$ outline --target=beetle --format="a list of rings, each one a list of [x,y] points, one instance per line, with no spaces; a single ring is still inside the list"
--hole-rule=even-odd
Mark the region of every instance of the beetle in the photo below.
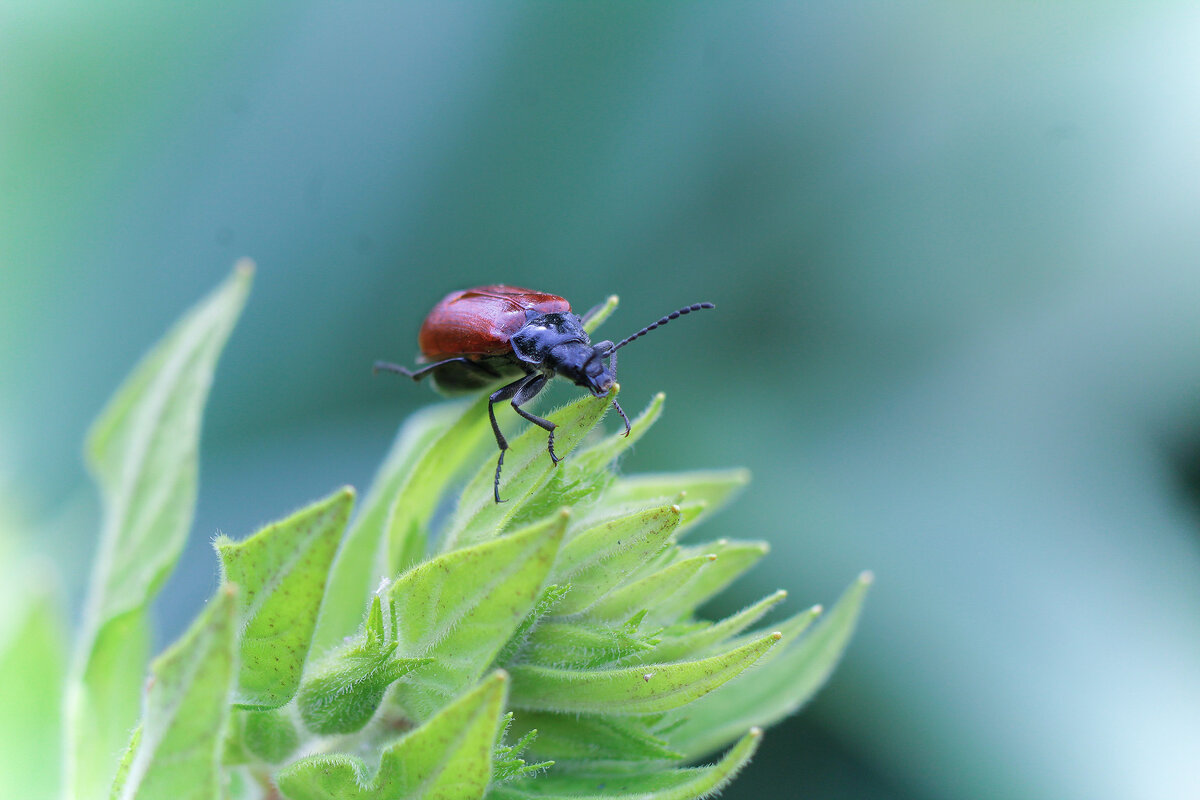
[[[487,410],[499,451],[494,482],[494,500],[500,504],[499,482],[507,444],[494,413],[494,405],[507,399],[520,416],[548,432],[547,450],[555,466],[561,459],[554,451],[555,423],[528,412],[522,406],[538,395],[554,376],[565,377],[600,398],[616,383],[617,351],[637,338],[685,314],[716,307],[711,303],[696,303],[673,312],[615,344],[607,340],[592,344],[584,326],[604,305],[595,306],[581,317],[571,312],[569,301],[555,295],[507,285],[490,285],[452,292],[444,297],[427,316],[419,332],[420,362],[433,362],[414,370],[384,360],[375,363],[375,372],[388,371],[419,380],[430,375],[439,391],[449,394],[470,391],[513,379],[491,393]],[[626,437],[630,432],[629,420],[615,399],[612,405],[624,421]]]

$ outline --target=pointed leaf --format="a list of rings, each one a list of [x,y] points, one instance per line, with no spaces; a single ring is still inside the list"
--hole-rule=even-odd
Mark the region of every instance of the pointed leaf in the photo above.
[[[561,601],[568,591],[568,587],[551,584],[543,590],[533,608],[519,625],[502,649],[497,653],[494,664],[497,668],[505,666],[523,649],[530,635],[539,625],[544,617]]]
[[[641,414],[631,421],[630,432],[626,437],[623,428],[581,451],[576,458],[572,466],[583,474],[591,474],[605,468],[645,435],[661,415],[665,401],[665,394],[659,391]]]
[[[718,762],[710,766],[689,769],[671,770],[656,769],[640,774],[633,774],[622,768],[592,770],[569,773],[550,773],[535,780],[503,785],[494,788],[488,795],[488,800],[695,800],[712,796],[726,786],[752,757],[762,737],[761,729],[753,728]]]
[[[505,456],[500,488],[502,503],[494,503],[493,485],[495,470],[494,462],[486,463],[464,489],[459,504],[443,538],[443,552],[494,537],[521,511],[527,501],[550,477],[555,468],[547,452],[547,432],[540,428],[529,424],[528,429],[511,441]],[[616,396],[615,390],[602,397],[584,396],[549,414],[548,419],[557,425],[555,433],[555,451],[561,457],[567,457],[591,430],[598,424]]]
[[[354,490],[348,487],[265,528],[244,541],[235,543],[223,536],[214,544],[222,563],[225,580],[239,586],[238,606],[242,629],[240,640],[240,671],[235,702],[241,706],[265,709],[276,708],[290,701],[299,685],[325,588],[328,571],[353,506]]]
[[[693,557],[671,564],[642,578],[626,584],[609,593],[582,612],[582,617],[587,620],[617,622],[628,618],[639,611],[648,609],[652,618],[657,621],[673,622],[682,615],[673,601],[675,595],[686,587],[696,576],[713,565],[717,558],[712,553]]]
[[[619,305],[619,297],[615,294],[607,297],[603,304],[598,307],[589,319],[585,322],[584,327],[585,331],[591,336],[600,325],[609,318]]]
[[[379,768],[374,776],[369,776],[362,760],[347,756],[317,756],[304,759],[284,769],[278,776],[278,786],[290,800],[385,800],[391,798],[418,800],[470,800],[483,797],[491,777],[493,748],[502,717],[507,677],[502,670],[488,677],[476,688],[445,708],[430,720],[383,751]]]
[[[405,573],[389,588],[388,597],[394,602],[400,655],[435,658],[435,662],[410,675],[406,682],[396,686],[393,698],[415,720],[424,720],[477,680],[533,607],[554,559],[568,520],[565,513],[495,540],[440,556]]]
[[[804,636],[792,641],[754,672],[753,676],[729,684],[680,713],[685,719],[668,737],[669,741],[690,758],[699,757],[720,747],[732,739],[748,724],[769,725],[792,713],[813,696],[829,676],[849,641],[860,613],[867,590],[873,579],[870,573],[863,573],[845,592],[827,616]]]
[[[606,670],[571,670],[519,664],[512,669],[513,683],[511,702],[513,707],[566,712],[621,714],[644,714],[670,710],[694,701],[742,672],[779,641],[781,634],[773,633],[745,646],[701,660]]]
[[[329,578],[329,587],[313,642],[318,653],[338,644],[357,630],[370,597],[382,578],[394,576],[423,557],[425,549],[425,529],[445,488],[490,433],[486,417],[486,397],[471,403],[457,402],[443,403],[418,411],[404,423],[342,543]]]
[[[543,757],[553,757],[559,762],[571,760],[657,761],[682,759],[682,755],[669,747],[666,742],[651,733],[645,718],[630,716],[621,717],[592,714],[562,714],[550,712],[522,711],[516,722],[515,731],[536,730],[537,736],[531,745],[530,753]]]
[[[638,632],[638,624],[615,626],[591,625],[578,621],[563,622],[547,621],[538,626],[521,655],[521,661],[540,665],[568,667],[580,669],[600,667],[632,654],[639,654],[651,651],[658,640]]]
[[[787,596],[786,591],[781,590],[715,624],[707,623],[674,635],[669,628],[660,635],[661,642],[652,649],[638,654],[632,659],[641,662],[668,662],[701,654],[736,635],[755,622]],[[794,636],[788,631],[780,626],[779,631],[790,641]]]
[[[201,416],[218,357],[245,301],[253,266],[243,261],[221,287],[189,312],[143,360],[116,393],[91,430],[87,448],[88,463],[100,487],[104,505],[104,521],[68,694],[66,778],[67,794],[78,800],[103,797],[138,714],[140,687],[148,651],[146,609],[178,559],[192,520],[196,491],[197,457]]]
[[[658,506],[595,522],[564,544],[550,578],[559,583],[570,583],[570,592],[555,608],[554,614],[565,615],[582,610],[623,582],[630,573],[638,569],[667,546],[681,516],[677,506]]]
[[[700,518],[709,516],[730,501],[749,481],[749,472],[744,469],[727,470],[701,470],[686,472],[647,474],[620,478],[609,491],[605,501],[615,505],[651,501],[677,503],[690,512],[681,531],[691,528]],[[680,498],[681,491],[685,496]]]
[[[654,604],[650,619],[661,623],[672,622],[689,613],[722,590],[750,569],[770,551],[767,542],[752,542],[720,540],[699,547],[681,549],[679,562],[686,561],[688,556],[710,555],[715,556],[714,560],[696,573],[681,589],[662,602]]]
[[[378,595],[373,598],[365,629],[356,641],[349,643],[326,657],[301,687],[298,702],[301,717],[309,730],[322,735],[354,732],[365,726],[376,713],[388,688],[396,681],[414,669],[432,662],[429,658],[396,658],[397,642],[389,636],[384,624],[381,601]]]
[[[119,792],[121,800],[164,798],[183,800],[217,799],[221,784],[218,765],[236,672],[235,590],[225,586],[184,636],[151,665],[151,678],[139,741]]]

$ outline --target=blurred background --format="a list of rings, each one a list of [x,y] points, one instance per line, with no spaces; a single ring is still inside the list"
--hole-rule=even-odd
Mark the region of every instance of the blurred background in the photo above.
[[[719,310],[677,322],[621,355],[622,401],[633,411],[664,389],[668,413],[624,464],[627,471],[747,465],[755,481],[702,535],[769,539],[775,551],[711,611],[729,611],[780,586],[791,591],[787,612],[835,598],[863,567],[878,575],[859,633],[829,687],[800,715],[768,732],[762,753],[724,797],[1131,799],[1200,797],[1200,47],[1200,10],[1192,3],[616,3],[98,4],[5,0],[0,18],[0,549],[57,565],[65,612],[76,618],[95,535],[96,502],[79,457],[86,427],[139,356],[245,254],[260,264],[251,300],[222,360],[206,417],[199,505],[191,545],[159,608],[163,639],[176,634],[218,582],[209,540],[220,530],[237,538],[346,482],[364,488],[402,418],[432,399],[428,388],[370,374],[375,358],[412,363],[420,319],[447,290],[500,281],[561,294],[582,310],[616,292],[623,302],[602,333],[618,338],[683,304],[711,299]]]

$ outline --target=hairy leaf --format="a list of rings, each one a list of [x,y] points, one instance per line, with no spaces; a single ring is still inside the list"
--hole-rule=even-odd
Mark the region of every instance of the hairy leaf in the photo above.
[[[129,764],[113,794],[123,800],[163,798],[167,800],[215,800],[219,795],[221,781],[218,765],[236,672],[235,588],[223,587],[188,632],[153,663],[142,726]]]
[[[711,796],[727,785],[752,757],[761,739],[761,729],[753,728],[718,762],[710,766],[687,769],[653,769],[638,774],[619,767],[540,776],[537,780],[497,786],[488,796],[489,800],[696,800]]]
[[[383,750],[378,770],[372,776],[361,759],[344,755],[326,755],[306,758],[284,769],[278,776],[278,786],[291,800],[385,800],[389,798],[404,798],[408,800],[470,800],[483,797],[491,777],[493,749],[501,723],[507,680],[506,674],[498,670],[423,725]]]
[[[583,610],[624,581],[626,577],[666,547],[681,518],[676,506],[656,506],[594,523],[574,535],[563,547],[550,578],[559,583],[570,582],[570,590],[553,612],[560,616]]]
[[[730,501],[749,482],[749,471],[742,469],[726,470],[701,470],[684,472],[645,474],[620,478],[613,486],[606,497],[606,503],[619,504],[652,501],[677,503],[690,512],[679,533],[683,533],[683,528],[690,529],[702,517],[707,517]]]
[[[509,448],[506,452],[499,492],[505,502],[495,504],[493,493],[494,463],[485,463],[464,489],[454,515],[443,537],[442,550],[447,551],[497,535],[522,508],[529,499],[550,477],[555,468],[547,452],[547,433],[542,428],[520,421],[529,428],[509,442]],[[548,415],[548,419],[557,425],[555,433],[555,451],[561,457],[568,455],[599,422],[617,395],[615,390],[602,397],[583,396]]]
[[[681,626],[681,630],[674,632],[669,628],[661,634],[661,642],[650,650],[637,654],[634,660],[641,662],[668,662],[704,653],[750,626],[787,596],[786,591],[780,590],[743,610],[717,623],[704,623]],[[792,640],[792,633],[785,629],[780,628],[786,639]]]
[[[221,560],[225,581],[239,585],[239,615],[242,625],[240,640],[240,668],[236,703],[247,708],[273,709],[289,702],[299,685],[326,585],[329,568],[350,515],[355,492],[347,487],[279,522],[273,523],[240,543],[221,536],[214,545]]]
[[[397,626],[393,603],[389,600],[390,630],[385,624],[380,596],[373,598],[365,629],[358,638],[329,655],[302,685],[298,700],[301,717],[309,730],[322,735],[354,732],[365,726],[375,714],[387,689],[396,681],[413,670],[432,662],[430,658],[400,658],[395,655],[398,644],[391,633]]]
[[[557,552],[568,518],[564,513],[501,538],[442,555],[403,574],[390,588],[387,595],[396,606],[398,652],[407,657],[430,657],[436,661],[412,674],[406,682],[395,686],[394,699],[413,719],[424,720],[480,677],[535,604]]]
[[[329,588],[314,638],[314,647],[319,653],[335,645],[358,628],[372,593],[384,576],[392,576],[424,557],[425,530],[442,492],[489,433],[486,418],[486,397],[472,402],[442,403],[417,412],[403,424],[338,552],[329,580]]]
[[[667,737],[671,743],[690,758],[699,757],[720,747],[730,741],[749,724],[770,724],[792,713],[815,694],[828,677],[847,645],[856,623],[868,588],[873,579],[870,573],[864,573],[849,587],[829,614],[804,636],[791,641],[751,675],[727,685],[691,706],[679,715],[684,721]]]
[[[773,633],[742,647],[700,660],[667,664],[659,664],[607,670],[572,670],[520,664],[513,668],[512,706],[516,707],[565,712],[620,714],[646,714],[670,710],[694,701],[742,672],[779,641],[781,634]]]

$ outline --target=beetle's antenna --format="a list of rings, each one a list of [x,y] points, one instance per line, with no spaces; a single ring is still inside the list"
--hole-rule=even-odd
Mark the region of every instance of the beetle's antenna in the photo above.
[[[704,302],[706,303],[697,303],[680,309],[668,315],[664,316],[652,324],[647,326],[615,345],[609,353],[614,353],[622,347],[636,339],[657,328],[683,315],[703,309],[711,309],[715,308],[715,304]]]

